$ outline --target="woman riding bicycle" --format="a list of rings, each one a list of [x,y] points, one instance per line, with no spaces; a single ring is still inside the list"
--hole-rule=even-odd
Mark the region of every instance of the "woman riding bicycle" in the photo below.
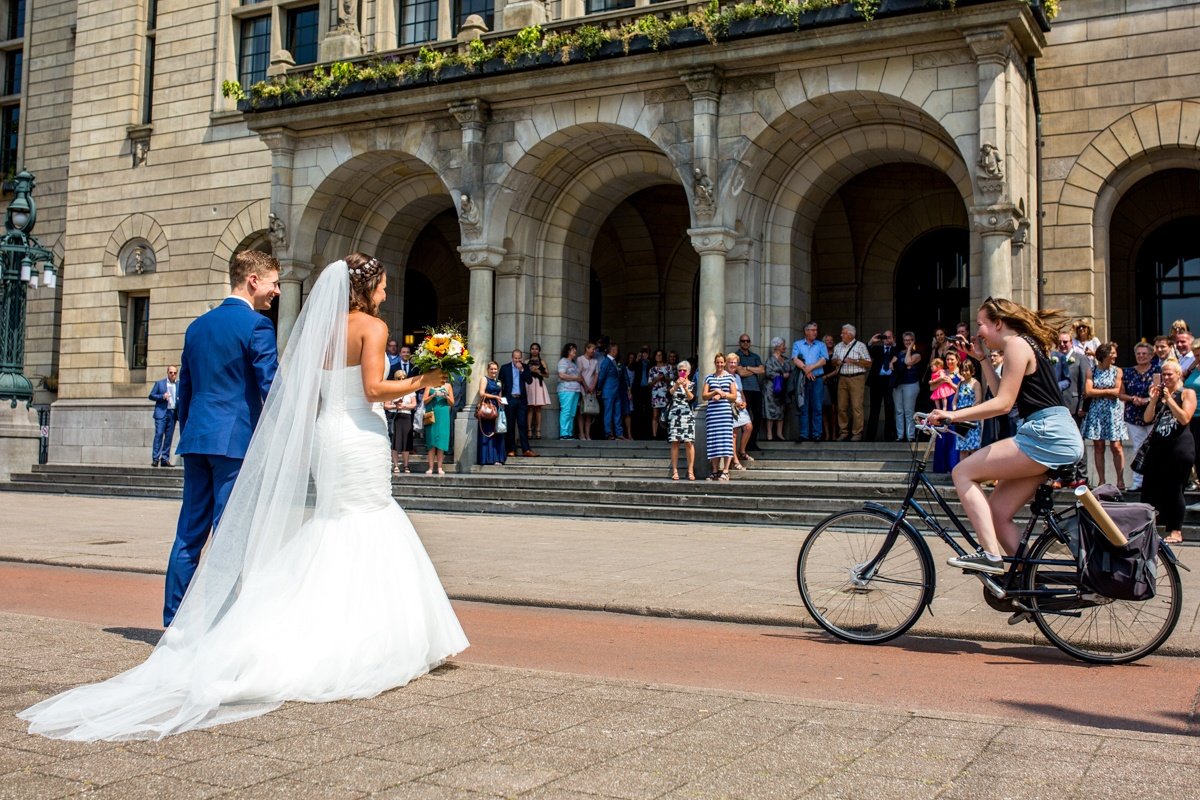
[[[987,298],[977,312],[978,335],[970,342],[972,355],[982,364],[982,375],[994,397],[969,408],[952,411],[934,409],[926,419],[929,425],[974,421],[1005,415],[1015,404],[1022,422],[1014,437],[993,442],[959,463],[952,472],[953,482],[982,547],[980,552],[947,560],[952,567],[994,574],[1004,574],[1002,554],[1016,551],[1022,533],[1013,518],[1030,501],[1049,469],[1075,464],[1084,456],[1081,434],[1064,403],[1048,356],[1068,318],[1058,311],[1033,311],[1009,300]],[[1004,350],[1004,368],[999,378],[988,357],[989,350]],[[980,484],[986,481],[997,481],[990,497],[984,494]]]

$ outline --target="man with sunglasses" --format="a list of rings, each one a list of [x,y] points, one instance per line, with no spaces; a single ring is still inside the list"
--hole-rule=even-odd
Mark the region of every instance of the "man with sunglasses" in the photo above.
[[[751,339],[748,333],[743,333],[739,338],[739,361],[738,374],[742,381],[743,392],[752,421],[752,430],[746,446],[747,453],[757,453],[762,452],[757,445],[757,440],[762,412],[762,392],[761,381],[765,371],[761,356],[751,351]]]

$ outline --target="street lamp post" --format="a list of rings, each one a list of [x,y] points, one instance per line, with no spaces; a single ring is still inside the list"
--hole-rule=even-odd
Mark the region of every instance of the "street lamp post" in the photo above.
[[[33,397],[33,386],[25,374],[26,293],[39,285],[39,265],[41,281],[48,289],[56,288],[57,276],[52,252],[42,247],[31,234],[36,222],[36,207],[32,195],[35,184],[34,176],[23,170],[14,179],[14,196],[5,213],[5,232],[0,238],[0,404],[7,400],[14,409],[22,402],[29,408]]]

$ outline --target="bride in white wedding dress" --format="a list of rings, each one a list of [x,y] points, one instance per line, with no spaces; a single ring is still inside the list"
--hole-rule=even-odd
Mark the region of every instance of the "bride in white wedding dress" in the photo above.
[[[379,260],[355,253],[327,267],[316,282],[298,320],[227,508],[173,623],[145,662],[104,682],[70,690],[18,713],[36,734],[70,740],[153,739],[263,714],[289,700],[319,702],[372,696],[418,677],[469,646],[433,566],[409,520],[392,498],[386,421],[378,404],[445,380],[440,372],[401,381],[385,381],[387,327],[375,314],[386,293],[386,276]]]

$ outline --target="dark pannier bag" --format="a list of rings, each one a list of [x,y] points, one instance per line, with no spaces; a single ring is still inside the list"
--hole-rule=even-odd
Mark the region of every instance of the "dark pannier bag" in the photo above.
[[[1082,508],[1078,509],[1078,543],[1076,553],[1082,578],[1086,588],[1090,588],[1100,595],[1118,600],[1143,601],[1155,597],[1157,570],[1157,558],[1160,540],[1155,527],[1155,510],[1149,504],[1102,502],[1103,507],[1129,541],[1125,546],[1117,546],[1112,544],[1092,517]],[[1102,496],[1098,489],[1097,496]]]

